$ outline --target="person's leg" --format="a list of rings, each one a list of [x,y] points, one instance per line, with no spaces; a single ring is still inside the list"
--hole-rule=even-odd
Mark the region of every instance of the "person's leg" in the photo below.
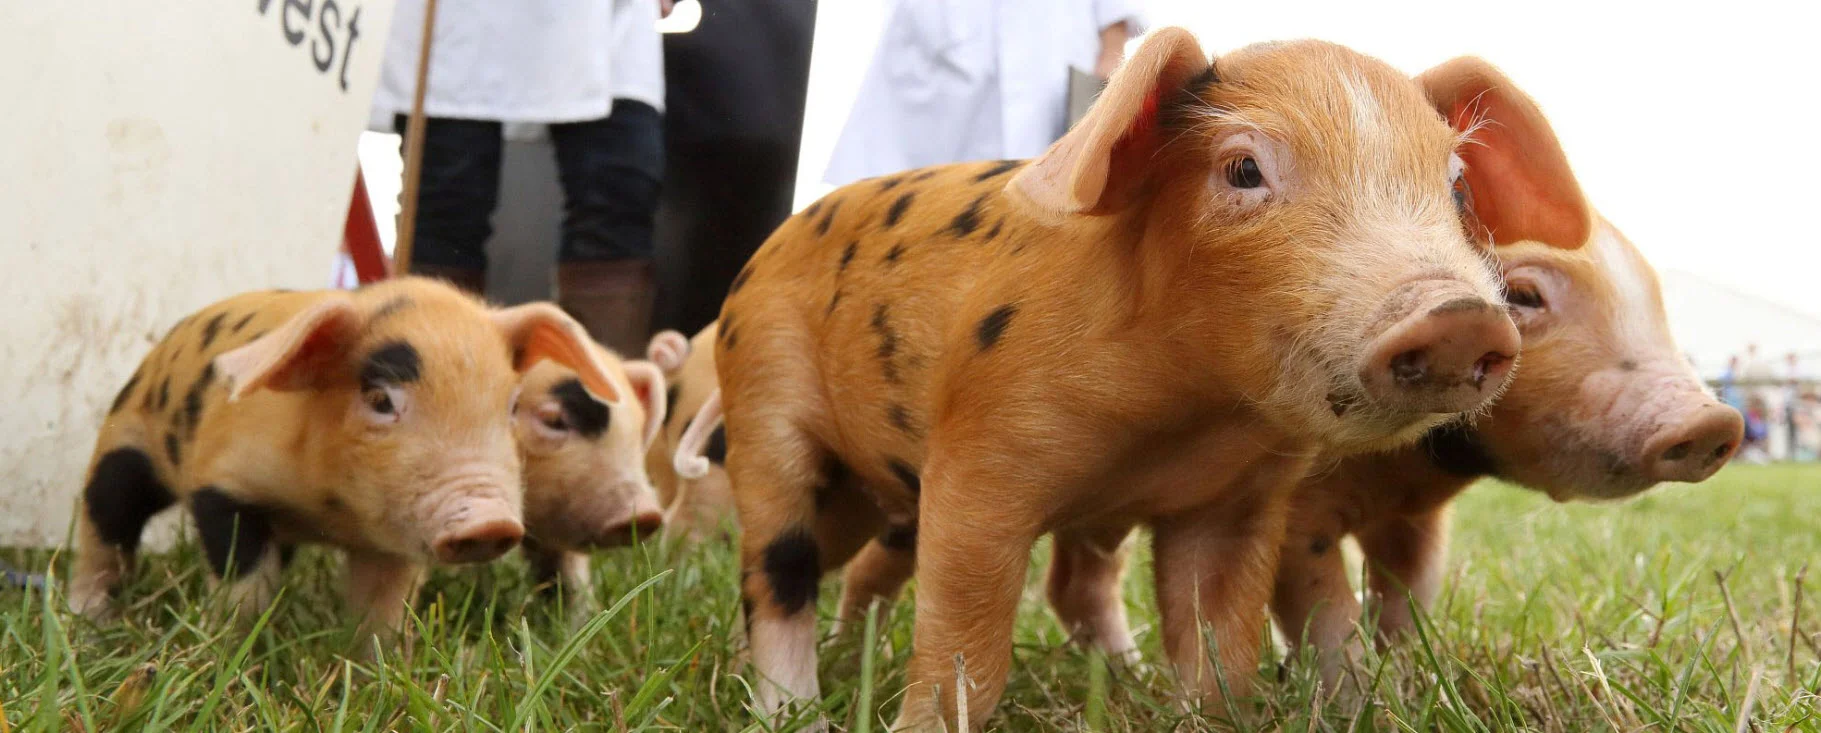
[[[652,231],[663,169],[662,118],[653,107],[633,100],[615,99],[611,117],[601,120],[551,125],[565,198],[565,214],[558,258],[558,296],[560,304],[585,327],[593,337],[622,355],[640,355],[651,332],[651,313],[655,289],[652,265],[653,241]]]
[[[497,204],[502,151],[501,125],[494,121],[430,118],[426,123],[412,259],[409,272],[445,279],[475,294],[484,293],[486,264],[485,245],[492,233],[491,216]],[[401,152],[407,118],[401,114],[394,119],[394,128],[401,134]]]
[[[791,214],[796,164],[795,151],[757,141],[720,140],[672,144],[657,223],[664,255],[676,261],[670,269],[675,271],[664,294],[663,326],[692,334],[717,318],[729,285],[760,245]]]

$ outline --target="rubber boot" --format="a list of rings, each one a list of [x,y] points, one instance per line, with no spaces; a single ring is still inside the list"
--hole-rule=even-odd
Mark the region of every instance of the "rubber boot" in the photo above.
[[[581,324],[596,341],[627,358],[641,358],[649,338],[655,288],[652,263],[648,260],[630,260],[570,262],[559,263],[557,270],[558,304]]]
[[[454,266],[436,265],[420,263],[411,263],[410,274],[444,280],[469,293],[479,297],[485,297],[486,278],[484,269]]]

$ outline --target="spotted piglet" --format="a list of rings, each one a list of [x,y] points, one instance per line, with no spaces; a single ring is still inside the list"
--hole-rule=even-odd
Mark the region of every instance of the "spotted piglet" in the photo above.
[[[1478,479],[1490,475],[1545,493],[1557,501],[1616,499],[1636,494],[1664,481],[1699,482],[1719,471],[1743,438],[1740,414],[1710,395],[1673,341],[1654,272],[1637,248],[1572,188],[1559,188],[1560,204],[1540,210],[1497,185],[1476,185],[1472,204],[1479,210],[1517,210],[1570,222],[1591,221],[1583,246],[1566,250],[1538,242],[1509,242],[1493,248],[1523,342],[1523,365],[1496,404],[1471,419],[1435,428],[1412,447],[1324,461],[1295,491],[1271,608],[1289,641],[1315,647],[1326,688],[1337,685],[1346,655],[1363,642],[1354,632],[1364,617],[1340,551],[1340,540],[1354,535],[1364,551],[1368,599],[1381,638],[1393,639],[1415,628],[1411,602],[1424,607],[1437,595],[1446,566],[1450,503]],[[1566,157],[1537,105],[1497,69],[1480,59],[1464,56],[1427,71],[1417,79],[1439,111],[1483,141],[1467,151],[1469,170],[1511,177],[1547,165],[1568,176]],[[1050,599],[1066,627],[1112,654],[1127,655],[1136,650],[1120,599],[1118,530],[1097,541],[1084,533],[1057,538],[1050,573]]]
[[[81,502],[70,602],[74,610],[96,617],[108,613],[115,588],[132,565],[143,527],[151,516],[178,502],[189,511],[213,573],[232,582],[226,599],[243,614],[256,613],[271,600],[294,544],[327,543],[347,552],[350,602],[371,630],[397,629],[426,564],[486,562],[512,549],[523,535],[521,462],[511,418],[522,371],[547,359],[573,369],[592,396],[616,404],[625,399],[578,324],[549,303],[494,310],[440,281],[406,278],[348,291],[250,293],[216,303],[183,320],[154,348],[116,398],[100,431]]]
[[[669,389],[670,416],[647,457],[647,467],[656,485],[667,516],[666,532],[693,543],[717,536],[733,517],[733,502],[724,466],[726,447],[724,430],[718,413],[705,416],[697,415],[712,398],[718,406],[714,351],[719,325],[712,323],[691,339],[671,331],[653,338],[647,356],[661,366],[668,366],[671,382]],[[695,460],[677,466],[675,457],[688,437],[693,435],[694,447],[680,450]]]
[[[1164,645],[1185,685],[1209,699],[1249,689],[1293,489],[1319,452],[1354,453],[1405,445],[1437,424],[1485,407],[1504,386],[1520,346],[1482,237],[1580,247],[1587,225],[1531,215],[1573,183],[1545,172],[1487,179],[1511,208],[1472,210],[1463,179],[1468,136],[1436,112],[1410,77],[1349,49],[1314,41],[1255,45],[1212,62],[1184,30],[1156,31],[1116,75],[1083,120],[1039,159],[941,166],[841,187],[783,224],[736,279],[721,314],[716,353],[729,473],[742,532],[741,552],[758,710],[769,713],[817,694],[815,601],[822,573],[842,567],[872,537],[913,551],[919,579],[913,651],[897,729],[954,729],[958,716],[957,675],[965,675],[970,725],[984,725],[1004,688],[1011,661],[1011,633],[1031,547],[1042,534],[1139,523],[1152,527]]]
[[[664,523],[661,507],[645,466],[645,456],[663,427],[667,407],[664,397],[666,381],[658,366],[646,361],[626,361],[598,345],[592,349],[619,393],[634,397],[613,402],[591,395],[574,368],[548,361],[526,372],[513,424],[525,456],[525,535],[523,549],[538,581],[566,590],[575,614],[585,615],[595,607],[587,551],[625,545],[652,537]]]

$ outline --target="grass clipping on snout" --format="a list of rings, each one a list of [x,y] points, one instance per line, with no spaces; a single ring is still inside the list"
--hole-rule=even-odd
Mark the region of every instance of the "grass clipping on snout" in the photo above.
[[[1437,601],[1405,644],[1366,656],[1342,675],[1339,691],[1318,693],[1312,659],[1268,652],[1256,671],[1258,695],[1200,711],[1183,707],[1161,651],[1147,540],[1137,537],[1124,591],[1144,661],[1129,665],[1071,644],[1042,601],[1048,541],[1036,547],[1014,637],[1014,660],[1005,698],[989,713],[970,695],[970,718],[990,730],[1496,731],[1509,730],[1821,731],[1821,606],[1811,576],[1797,583],[1804,562],[1821,556],[1821,466],[1739,466],[1702,485],[1669,485],[1633,501],[1612,505],[1558,505],[1537,494],[1490,483],[1468,492],[1457,507],[1452,553]],[[406,640],[356,656],[351,619],[340,597],[344,572],[336,554],[319,550],[300,551],[278,603],[245,627],[209,621],[206,561],[192,548],[141,558],[139,574],[122,590],[120,620],[100,626],[68,614],[59,592],[68,555],[0,550],[0,559],[22,570],[50,573],[52,590],[0,589],[0,712],[10,730],[337,730],[342,731],[761,730],[749,708],[753,688],[740,617],[737,552],[726,543],[671,551],[652,543],[602,554],[593,561],[603,611],[577,627],[535,592],[517,556],[483,566],[436,572],[418,601]],[[771,729],[792,730],[821,717],[841,731],[883,731],[902,703],[912,630],[914,586],[895,603],[876,609],[874,633],[828,634],[839,593],[832,577],[820,593],[822,698]]]

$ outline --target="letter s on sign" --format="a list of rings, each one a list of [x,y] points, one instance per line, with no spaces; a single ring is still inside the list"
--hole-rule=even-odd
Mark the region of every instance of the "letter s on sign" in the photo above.
[[[339,30],[341,19],[340,10],[335,0],[324,0],[319,16],[320,38],[312,40],[311,45],[312,60],[319,72],[327,73],[332,67],[335,57],[335,44],[332,26]]]

